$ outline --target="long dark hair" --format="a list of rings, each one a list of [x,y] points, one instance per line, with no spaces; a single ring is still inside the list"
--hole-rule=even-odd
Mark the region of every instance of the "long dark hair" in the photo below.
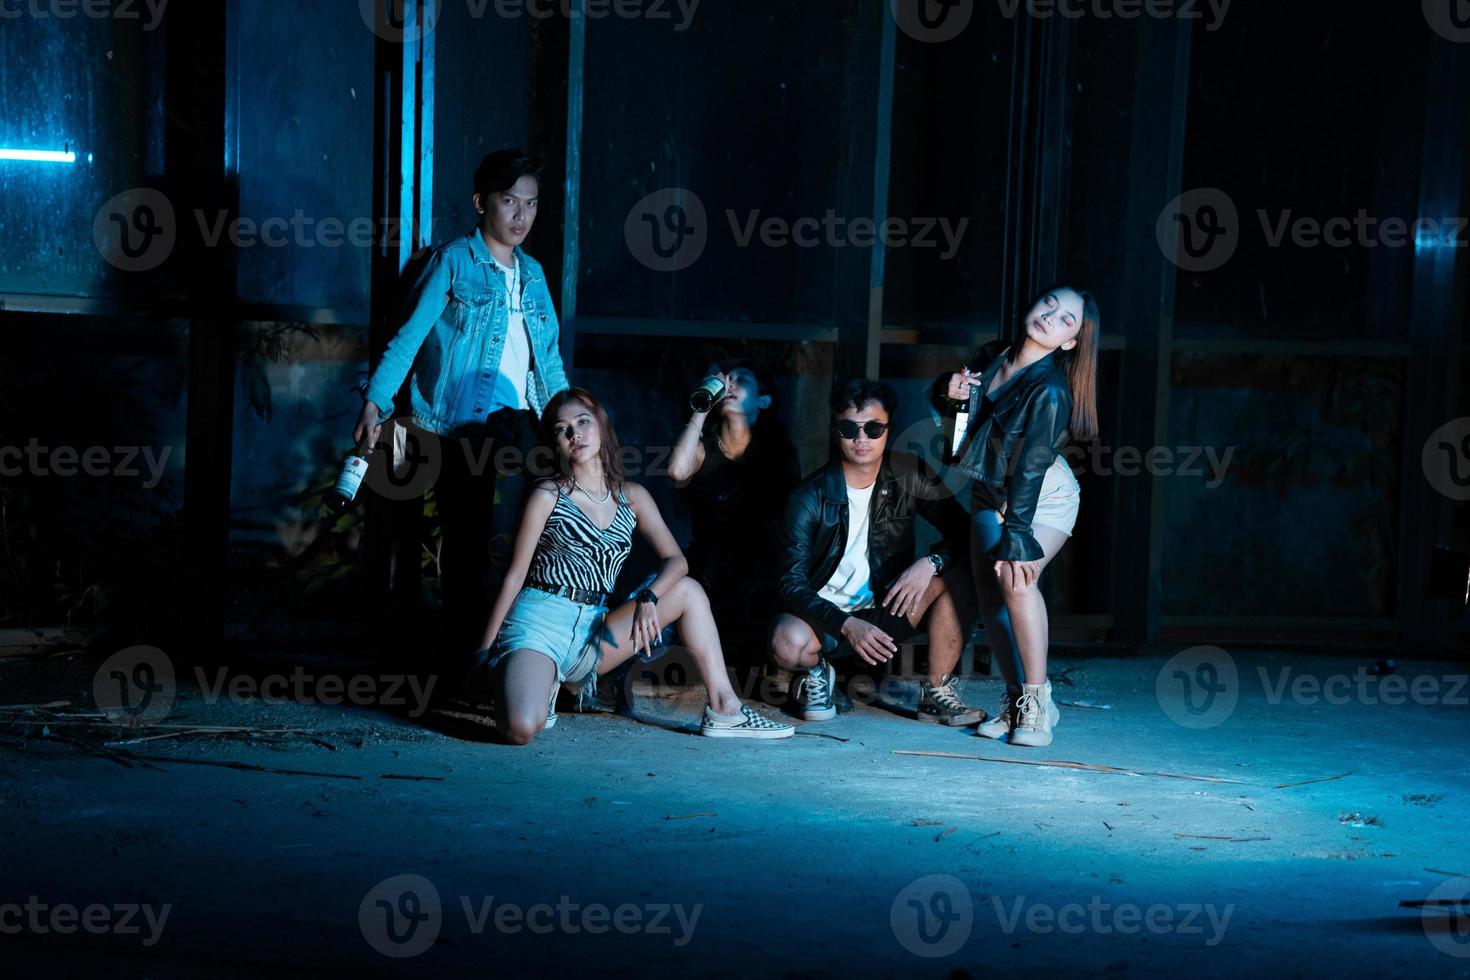
[[[1070,350],[1056,350],[1053,355],[1067,375],[1073,403],[1069,426],[1070,437],[1080,442],[1090,442],[1098,436],[1097,391],[1097,368],[1100,327],[1100,308],[1093,293],[1064,285],[1057,285],[1040,293],[1038,298],[1064,289],[1076,293],[1083,302],[1082,322],[1076,337],[1076,346]],[[1018,356],[1022,345],[1018,343],[1012,344],[1007,359],[1013,363]]]
[[[598,423],[601,441],[599,456],[609,489],[618,492],[626,481],[626,473],[621,460],[621,447],[607,412],[596,397],[585,389],[573,387],[565,390],[552,397],[541,414],[537,430],[537,455],[547,459],[550,465],[539,475],[554,477],[565,483],[571,476],[569,463],[559,452],[556,428],[559,412],[568,402],[575,401],[586,407]]]

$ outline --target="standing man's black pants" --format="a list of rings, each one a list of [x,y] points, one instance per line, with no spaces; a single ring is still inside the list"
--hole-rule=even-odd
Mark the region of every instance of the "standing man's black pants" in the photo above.
[[[442,439],[443,465],[434,492],[442,534],[441,568],[446,617],[447,653],[454,664],[462,666],[467,656],[482,647],[482,634],[508,563],[527,485],[526,460],[534,444],[536,417],[531,411],[503,409],[489,416],[483,430],[461,433]]]

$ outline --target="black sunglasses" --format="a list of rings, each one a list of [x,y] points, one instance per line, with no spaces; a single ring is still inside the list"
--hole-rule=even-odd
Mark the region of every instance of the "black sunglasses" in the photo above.
[[[870,440],[877,440],[886,432],[890,424],[873,420],[869,420],[860,426],[857,422],[850,420],[837,420],[834,428],[843,439],[854,440],[858,437],[859,431],[865,433]]]

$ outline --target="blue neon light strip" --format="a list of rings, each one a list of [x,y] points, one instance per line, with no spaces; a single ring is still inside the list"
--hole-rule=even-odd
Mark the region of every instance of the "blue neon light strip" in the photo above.
[[[31,162],[64,163],[69,164],[76,163],[76,153],[69,151],[47,151],[0,148],[0,160],[9,160]]]

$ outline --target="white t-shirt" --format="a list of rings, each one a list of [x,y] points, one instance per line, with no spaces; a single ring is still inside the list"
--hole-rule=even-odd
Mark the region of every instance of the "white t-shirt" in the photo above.
[[[849,508],[847,537],[842,557],[829,581],[819,592],[819,596],[846,612],[854,612],[871,607],[874,603],[868,545],[871,516],[871,502],[875,484],[862,489],[847,488]]]
[[[530,344],[521,307],[518,267],[502,266],[497,259],[494,264],[506,281],[511,303],[508,328],[498,374],[490,398],[488,413],[502,408],[523,409],[528,407],[526,393],[531,361]]]

